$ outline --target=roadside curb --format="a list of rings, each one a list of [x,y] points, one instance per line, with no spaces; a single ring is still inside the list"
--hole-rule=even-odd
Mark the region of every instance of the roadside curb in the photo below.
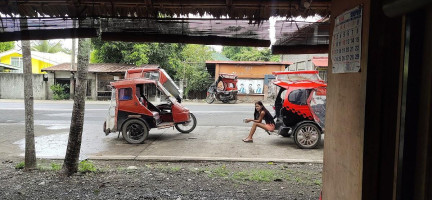
[[[90,156],[86,159],[93,160],[132,160],[143,161],[166,162],[185,162],[208,161],[214,161],[237,162],[267,162],[290,163],[317,163],[321,164],[324,162],[321,160],[299,159],[280,159],[258,158],[242,158],[220,157],[198,157],[176,156],[136,156],[138,157],[132,156]]]

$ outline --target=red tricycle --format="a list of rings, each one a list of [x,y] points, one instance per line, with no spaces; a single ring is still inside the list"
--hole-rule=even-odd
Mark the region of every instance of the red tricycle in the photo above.
[[[232,104],[236,103],[238,90],[237,89],[237,76],[234,74],[227,74],[221,73],[218,78],[209,88],[207,92],[206,102],[210,104],[214,102],[216,100],[222,101],[224,103],[232,103]]]
[[[174,127],[179,131],[183,133],[188,133],[194,130],[197,124],[195,116],[186,108],[180,104],[181,100],[181,92],[178,87],[164,70],[160,68],[141,68],[139,69],[133,69],[126,71],[125,79],[110,83],[112,88],[111,102],[108,115],[107,116],[103,128],[106,135],[112,132],[120,131],[127,142],[135,144],[144,142],[148,135],[151,128],[165,128]]]
[[[280,89],[276,96],[274,108],[276,113],[276,124],[275,129],[278,129],[278,134],[288,138],[293,135],[295,143],[301,148],[309,149],[317,147],[320,142],[322,133],[324,132],[325,122],[326,90],[327,84],[319,78],[318,71],[283,71],[279,72],[272,72],[277,77],[273,83]]]

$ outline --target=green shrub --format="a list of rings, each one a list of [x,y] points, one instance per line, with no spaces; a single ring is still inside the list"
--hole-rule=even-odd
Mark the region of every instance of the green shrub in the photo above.
[[[92,172],[96,172],[97,170],[96,166],[91,162],[87,160],[84,160],[80,162],[78,167],[78,171],[83,173]]]
[[[69,99],[69,94],[65,91],[70,88],[69,87],[67,84],[53,84],[55,85],[51,85],[50,88],[53,92],[53,98],[54,100],[58,100]]]
[[[18,163],[15,167],[15,169],[24,169],[25,165],[25,163],[23,162]]]

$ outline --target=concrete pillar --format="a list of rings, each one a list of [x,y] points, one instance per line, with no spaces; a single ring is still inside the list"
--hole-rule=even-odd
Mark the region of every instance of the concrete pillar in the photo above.
[[[52,99],[53,97],[53,93],[51,89],[50,88],[53,84],[54,86],[55,80],[55,72],[49,72],[47,73],[48,77],[48,81],[46,82],[46,86],[48,89],[48,94],[47,99]]]
[[[93,82],[92,85],[93,86],[91,90],[92,101],[93,100],[97,100],[97,92],[98,84],[97,86],[98,80],[98,74],[96,73],[94,74],[95,78],[91,81]]]

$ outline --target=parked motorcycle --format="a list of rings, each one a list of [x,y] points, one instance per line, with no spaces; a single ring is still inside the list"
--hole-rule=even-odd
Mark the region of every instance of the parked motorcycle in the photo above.
[[[224,103],[232,103],[232,104],[236,103],[238,90],[237,89],[237,76],[233,74],[220,74],[218,78],[209,88],[207,92],[206,102],[210,104],[214,102],[216,100],[222,101]]]

